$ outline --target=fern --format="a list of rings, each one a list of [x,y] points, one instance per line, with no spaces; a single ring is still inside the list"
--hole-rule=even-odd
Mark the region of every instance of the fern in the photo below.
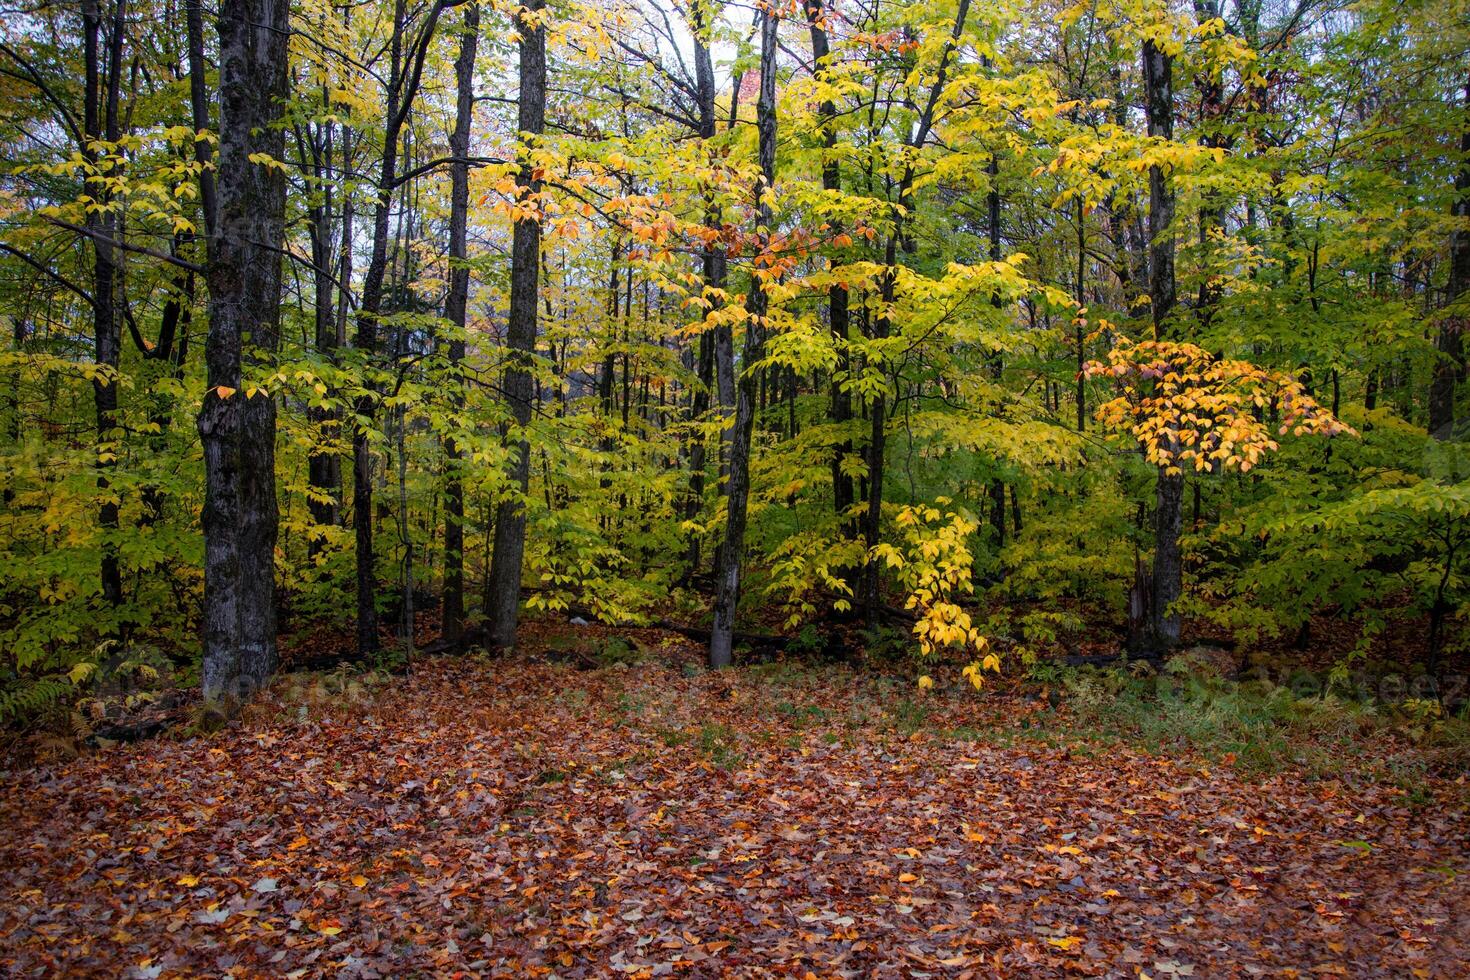
[[[30,720],[47,709],[69,698],[75,691],[75,686],[63,675],[50,675],[31,680],[19,681],[9,688],[0,692],[0,724],[11,725]]]

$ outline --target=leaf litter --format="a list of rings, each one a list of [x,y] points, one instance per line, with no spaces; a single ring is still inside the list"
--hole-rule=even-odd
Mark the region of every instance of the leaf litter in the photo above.
[[[912,703],[857,673],[698,672],[656,661],[589,670],[523,657],[428,660],[392,684],[311,702],[295,696],[283,678],[241,724],[217,736],[147,741],[4,776],[0,972],[12,976],[459,976],[512,977],[1465,976],[1470,970],[1465,813],[1446,797],[1415,806],[1390,787],[1307,781],[1290,773],[1266,779],[1119,746],[1093,755],[1043,745],[1005,746],[958,736],[946,726],[900,724]],[[950,722],[995,726],[1025,706],[1000,699],[933,698]]]

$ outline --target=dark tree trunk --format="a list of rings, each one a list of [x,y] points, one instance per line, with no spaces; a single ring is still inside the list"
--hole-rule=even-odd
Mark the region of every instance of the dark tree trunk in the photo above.
[[[830,416],[840,435],[832,447],[831,468],[834,492],[834,507],[845,537],[855,538],[858,530],[849,513],[855,502],[854,480],[843,469],[844,460],[851,454],[853,446],[849,429],[853,415],[851,393],[843,387],[850,375],[849,340],[848,333],[850,322],[848,289],[840,284],[832,284],[828,290],[828,310],[829,328],[837,355],[837,362],[831,378]],[[817,107],[824,151],[822,166],[822,185],[824,190],[837,192],[841,190],[840,166],[837,157],[836,106],[832,100],[823,100]],[[830,48],[827,27],[827,14],[821,0],[803,0],[812,42],[814,71],[819,79],[828,75],[830,68]],[[840,233],[841,227],[834,227],[833,235]]]
[[[1199,286],[1196,313],[1197,320],[1202,331],[1209,328],[1221,295],[1220,285],[1209,274],[1208,259],[1213,239],[1224,226],[1225,204],[1220,195],[1206,189],[1199,210],[1199,239],[1202,260],[1205,264],[1204,273]],[[1224,87],[1220,77],[1208,71],[1202,71],[1195,80],[1199,91],[1201,141],[1207,147],[1218,148],[1227,145],[1224,136],[1219,129],[1224,100]],[[1201,24],[1219,17],[1219,0],[1194,0],[1197,19]]]
[[[99,497],[98,520],[101,534],[100,585],[103,601],[114,608],[122,603],[121,573],[115,538],[119,527],[119,507],[114,494],[111,473],[119,454],[117,424],[121,332],[117,301],[119,268],[112,241],[116,233],[116,215],[110,209],[88,214],[87,226],[93,235],[93,322],[96,368],[93,383]],[[100,162],[91,142],[103,139],[114,145],[119,137],[119,107],[121,60],[125,22],[124,0],[116,0],[107,39],[106,66],[102,65],[101,39],[103,19],[96,0],[83,3],[85,69],[84,118],[84,157],[95,166]],[[87,188],[105,206],[112,197],[103,184]]]
[[[731,665],[733,658],[734,619],[738,604],[749,491],[749,466],[758,380],[750,368],[762,358],[762,341],[769,301],[759,268],[754,267],[746,304],[747,320],[742,361],[745,372],[739,383],[730,451],[725,540],[720,550],[708,663],[716,669]],[[761,176],[754,189],[757,201],[756,226],[769,229],[772,215],[768,194],[775,181],[776,138],[776,54],[778,17],[770,10],[761,11],[761,54],[757,111],[758,148]]]
[[[515,642],[526,527],[525,496],[529,480],[529,445],[524,431],[531,417],[534,382],[531,360],[536,343],[541,229],[539,218],[524,218],[515,222],[512,239],[511,293],[506,345],[508,361],[503,386],[516,428],[509,475],[516,494],[498,505],[487,602],[490,641],[499,648],[512,648]],[[544,132],[547,77],[545,27],[523,21],[520,25],[520,79],[518,130],[534,137]],[[541,188],[528,158],[523,161],[517,178],[518,194],[534,194]],[[543,0],[531,0],[526,9],[537,14],[544,9]]]
[[[709,30],[703,5],[695,4],[691,11],[694,40],[694,56],[699,118],[699,137],[708,142],[716,135],[716,86],[709,43]],[[716,383],[717,341],[712,331],[701,332],[698,340],[697,369],[699,385],[695,389],[691,407],[693,418],[702,421],[711,405],[711,390]],[[686,518],[692,520],[699,515],[704,499],[707,462],[706,439],[697,435],[690,448],[690,483]],[[701,256],[703,285],[711,302],[716,302],[713,294],[726,288],[727,258],[722,244],[711,243],[704,246]],[[688,548],[688,575],[698,573],[701,560],[701,535],[698,531],[691,533]],[[722,222],[721,213],[712,196],[706,195],[706,226],[718,231]],[[727,407],[721,387],[721,407]]]
[[[1151,577],[1150,618],[1147,643],[1155,653],[1175,646],[1180,638],[1180,617],[1171,608],[1182,594],[1182,559],[1179,540],[1183,521],[1183,474],[1161,466],[1156,482],[1155,551]],[[1162,338],[1167,331],[1167,321],[1176,302],[1175,246],[1171,227],[1174,213],[1174,190],[1169,176],[1158,166],[1150,168],[1150,294],[1155,338]],[[1149,135],[1168,140],[1173,134],[1172,58],[1148,40],[1143,45],[1143,70],[1145,82],[1145,105]]]
[[[988,188],[987,193],[987,224],[988,254],[991,262],[999,262],[1002,254],[1001,227],[1001,198],[998,185],[999,175],[998,153],[993,151],[987,167]],[[1006,485],[1002,479],[996,477],[990,482],[989,491],[991,503],[990,519],[997,556],[1004,547],[1006,538]],[[1004,374],[1003,354],[998,348],[988,360],[992,378],[998,385],[1002,382]],[[992,306],[998,310],[1002,304],[1001,297],[997,294],[991,298]],[[998,457],[995,465],[1001,465]]]
[[[881,611],[881,570],[879,564],[870,554],[880,539],[886,441],[886,399],[883,393],[875,395],[869,413],[870,431],[868,451],[867,501],[863,524],[864,543],[870,555],[866,564],[861,597],[867,619],[874,622]],[[936,109],[945,87],[949,61],[957,47],[968,15],[969,0],[959,0],[951,35],[942,55],[936,76],[907,145],[916,152],[926,144],[934,122]],[[905,241],[904,211],[895,206],[890,211],[893,227],[885,246],[885,271],[879,288],[884,312],[873,318],[872,336],[879,339],[886,338],[891,330],[887,312],[896,297],[896,263],[899,244]],[[915,166],[911,159],[897,184],[896,202],[906,202],[916,176]]]
[[[285,179],[279,170],[251,162],[249,155],[262,152],[277,160],[284,156],[284,132],[273,124],[287,93],[289,0],[240,0],[224,7],[219,18],[221,119],[217,172],[218,211],[209,264],[210,321],[206,352],[208,381],[198,425],[204,450],[206,492],[202,520],[206,540],[203,681],[205,699],[231,707],[253,694],[276,664],[274,557],[278,520],[274,469],[276,406],[272,397],[263,391],[250,398],[242,389],[242,357],[247,341],[268,354],[277,350],[282,267],[277,250],[284,237]]]
[[[186,25],[190,90],[191,119],[196,132],[210,129],[209,99],[204,54],[204,29],[202,0],[186,0]],[[207,243],[213,239],[217,209],[217,199],[215,173],[208,165],[211,161],[211,150],[208,141],[194,140],[194,157],[200,169],[198,178],[201,208]]]
[[[445,305],[445,316],[455,330],[449,341],[452,409],[457,416],[463,410],[465,399],[462,380],[456,374],[465,355],[469,274],[467,263],[467,226],[469,191],[469,147],[474,99],[474,71],[479,29],[479,6],[472,2],[466,6],[459,53],[455,63],[457,89],[455,128],[451,138],[450,154],[457,159],[451,168],[451,196],[449,241],[450,283]],[[442,637],[447,644],[458,644],[464,633],[463,529],[464,499],[461,452],[452,434],[444,438],[447,476],[445,493],[444,588],[442,600]]]
[[[1150,268],[1150,295],[1155,338],[1162,338],[1167,331],[1166,321],[1176,302],[1175,269],[1175,245],[1172,228],[1175,210],[1175,195],[1170,175],[1157,165],[1149,169],[1150,206],[1148,223]],[[1148,136],[1169,140],[1173,139],[1173,108],[1172,57],[1150,41],[1144,41],[1142,54]]]
[[[370,372],[377,352],[379,320],[382,314],[388,254],[391,196],[401,182],[397,176],[398,141],[420,83],[424,61],[445,1],[439,0],[429,9],[424,25],[404,57],[405,0],[397,0],[390,46],[390,70],[382,151],[374,208],[371,258],[365,271],[354,343]],[[376,415],[378,398],[376,382],[369,378],[365,383],[366,392],[353,406],[360,420],[353,427],[353,521],[355,536],[357,609],[356,638],[359,655],[373,655],[380,647],[376,606],[372,456],[369,439]]]
[[[1076,426],[1078,433],[1086,430],[1085,346],[1084,326],[1080,313],[1074,320]],[[1076,200],[1074,213],[1077,251],[1074,298],[1080,310],[1086,307],[1086,251],[1087,241],[1084,205],[1080,197]]]
[[[331,268],[334,245],[332,225],[332,124],[327,123],[321,131],[307,135],[320,199],[314,198],[308,209],[308,227],[314,268],[313,279],[314,344],[317,351],[334,357],[337,337]],[[312,491],[309,506],[314,524],[336,525],[341,488],[340,458],[333,448],[322,444],[336,436],[338,413],[331,408],[312,408],[307,415],[320,433],[320,439],[308,459],[308,481]],[[324,539],[313,537],[310,548],[313,555],[321,549]]]
[[[1457,384],[1465,372],[1464,330],[1468,317],[1462,313],[1441,316],[1436,346],[1438,354],[1432,379],[1429,400],[1429,432],[1436,439],[1448,439],[1454,436]],[[1456,176],[1452,213],[1463,223],[1452,232],[1450,247],[1450,263],[1445,292],[1446,304],[1454,304],[1470,286],[1470,233],[1464,229],[1463,222],[1470,220],[1470,120],[1467,120],[1461,132],[1460,144],[1462,165]],[[1470,115],[1470,81],[1465,87],[1465,112]]]

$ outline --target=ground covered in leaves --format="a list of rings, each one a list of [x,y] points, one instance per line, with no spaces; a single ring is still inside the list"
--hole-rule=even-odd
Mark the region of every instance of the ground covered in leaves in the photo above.
[[[605,657],[436,658],[391,681],[347,674],[286,676],[240,723],[216,735],[160,739],[6,772],[0,802],[0,974],[29,975],[548,976],[818,976],[1463,976],[1470,972],[1470,825],[1450,786],[1431,786],[1412,800],[1393,787],[1305,779],[1290,772],[1267,778],[1118,746],[1099,749],[996,734],[1045,730],[1047,701],[979,697],[843,671],[770,665],[715,674],[697,671],[672,640],[656,657]]]

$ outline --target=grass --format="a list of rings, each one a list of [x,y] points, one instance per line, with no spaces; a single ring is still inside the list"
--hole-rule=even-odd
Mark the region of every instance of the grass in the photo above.
[[[1163,756],[1196,755],[1256,776],[1295,771],[1309,778],[1339,778],[1396,786],[1409,804],[1430,801],[1425,787],[1431,777],[1454,777],[1470,769],[1470,718],[1440,716],[1436,706],[1418,700],[1395,705],[1316,691],[1307,694],[1263,680],[1234,681],[1216,676],[1187,662],[1157,674],[1138,674],[1126,668],[1058,668],[992,700],[978,713],[965,695],[916,694],[904,677],[815,677],[810,669],[790,661],[756,665],[746,675],[768,690],[768,709],[792,728],[832,744],[875,726],[906,738],[922,731],[942,738],[1004,748],[1031,746],[1064,748],[1080,756],[1096,756],[1121,743]],[[864,683],[872,696],[851,699],[841,709],[814,703],[823,687]],[[711,754],[710,736],[701,736],[701,745]]]
[[[1413,798],[1427,775],[1464,768],[1470,761],[1470,724],[1464,718],[1426,717],[1422,709],[1407,713],[1392,706],[1329,695],[1298,696],[1290,688],[1256,680],[1240,682],[1167,671],[1153,677],[1136,677],[1119,670],[1073,672],[1062,679],[1068,711],[1067,727],[1081,738],[1123,740],[1156,753],[1195,752],[1253,773],[1268,774],[1294,768],[1320,779],[1352,775],[1395,783]]]
[[[715,765],[726,770],[737,768],[744,763],[745,755],[739,749],[739,738],[736,732],[729,726],[717,723],[708,723],[700,728],[697,738],[699,750]]]

